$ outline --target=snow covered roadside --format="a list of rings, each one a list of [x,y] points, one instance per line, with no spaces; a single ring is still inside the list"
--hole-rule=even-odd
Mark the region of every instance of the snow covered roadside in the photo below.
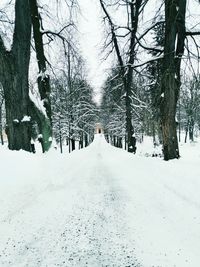
[[[200,259],[199,249],[200,245],[200,197],[199,193],[200,185],[200,169],[199,165],[200,159],[200,145],[188,144],[181,148],[182,159],[166,162],[158,158],[148,158],[137,156],[133,158],[129,155],[120,153],[119,159],[117,152],[114,160],[117,168],[113,168],[113,175],[118,178],[121,173],[122,179],[117,179],[120,183],[120,187],[126,191],[129,199],[126,204],[126,213],[129,217],[128,221],[131,229],[132,237],[135,240],[136,254],[145,267],[155,266],[169,267],[173,266],[180,267],[195,267],[199,265]],[[105,157],[106,164],[111,164],[112,159]],[[123,173],[127,175],[126,178]]]
[[[41,266],[65,266],[90,267],[112,266],[119,267],[123,266],[166,267],[198,267],[200,260],[199,250],[200,242],[200,180],[200,170],[199,166],[200,154],[199,145],[182,147],[183,157],[179,160],[164,162],[158,158],[135,156],[113,147],[107,144],[102,135],[97,135],[93,143],[88,148],[68,154],[62,155],[53,151],[46,155],[34,155],[23,152],[11,152],[4,149],[0,151],[0,165],[1,169],[0,180],[0,266],[26,266],[30,267]]]

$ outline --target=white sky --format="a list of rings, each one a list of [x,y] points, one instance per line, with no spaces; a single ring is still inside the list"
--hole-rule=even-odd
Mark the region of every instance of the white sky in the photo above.
[[[79,2],[81,13],[79,17],[79,24],[78,28],[80,33],[80,37],[79,40],[83,56],[86,61],[88,68],[88,80],[91,85],[95,90],[97,94],[95,98],[96,101],[99,102],[100,96],[100,89],[104,82],[106,78],[106,74],[108,73],[111,66],[112,57],[106,61],[102,58],[106,55],[102,49],[104,41],[104,25],[102,19],[102,11],[99,4],[99,0],[79,0]],[[188,5],[187,8],[187,26],[193,30],[200,30],[200,5],[197,0],[187,0]],[[148,24],[152,13],[155,12],[156,6],[161,0],[150,0],[145,10],[144,19],[144,27]],[[9,0],[0,0],[0,7],[4,5]],[[117,15],[117,19],[122,23],[123,16],[119,19]],[[196,25],[195,29],[192,27]]]
[[[79,29],[81,37],[80,40],[81,49],[84,57],[88,65],[88,79],[90,83],[94,88],[97,94],[95,98],[98,102],[100,98],[99,92],[102,85],[106,77],[106,72],[110,65],[109,60],[105,62],[103,59],[102,51],[103,41],[104,41],[103,30],[102,15],[99,4],[99,0],[80,0],[79,3],[81,9],[81,13],[79,25]]]
[[[102,85],[105,80],[107,71],[108,71],[111,65],[111,59],[109,59],[105,62],[102,57],[106,55],[104,52],[102,56],[102,49],[104,38],[103,30],[104,26],[102,20],[102,14],[99,3],[99,0],[80,0],[79,3],[82,14],[80,17],[79,27],[80,35],[80,43],[83,56],[86,60],[88,67],[88,79],[90,83],[95,90],[97,94],[95,98],[98,103],[100,97],[99,93]],[[187,27],[192,30],[200,30],[200,3],[196,0],[187,0],[187,12],[186,17],[187,23]],[[160,0],[150,0],[145,9],[145,12],[143,17],[145,25],[142,25],[145,27],[150,21],[152,15],[157,8],[156,7],[160,2]],[[123,20],[123,16],[119,21]]]

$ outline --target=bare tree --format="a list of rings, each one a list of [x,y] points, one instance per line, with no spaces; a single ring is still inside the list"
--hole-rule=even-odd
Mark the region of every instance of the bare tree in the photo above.
[[[1,144],[4,145],[3,130],[3,114],[4,98],[3,88],[0,82],[0,134]]]
[[[136,50],[137,38],[136,34],[138,29],[139,17],[147,1],[140,0],[122,1],[122,4],[126,6],[127,10],[127,26],[122,28],[125,28],[128,33],[122,36],[123,37],[128,36],[128,41],[129,45],[126,53],[128,57],[125,63],[122,52],[120,49],[118,38],[120,37],[117,33],[117,29],[120,29],[114,23],[109,13],[103,0],[99,1],[104,12],[110,28],[113,47],[114,47],[117,57],[124,88],[125,94],[126,94],[125,98],[126,102],[126,124],[127,142],[128,152],[136,153],[136,142],[135,133],[133,125],[132,113],[131,108],[131,101],[133,89],[132,85],[133,81],[133,67],[135,62],[136,56]]]
[[[185,132],[185,142],[187,141],[187,137],[189,132],[189,139],[190,141],[194,141],[194,134],[195,126],[197,127],[199,123],[200,102],[200,82],[199,75],[198,77],[194,77],[191,79],[185,79],[181,89],[180,100],[180,107],[182,115],[182,119],[184,124]]]
[[[52,139],[52,131],[51,112],[50,91],[51,91],[50,84],[50,78],[48,74],[47,75],[46,59],[44,51],[44,47],[41,27],[42,23],[40,13],[39,15],[37,0],[30,0],[31,17],[33,29],[33,34],[35,46],[37,60],[39,72],[38,79],[37,77],[38,87],[39,91],[41,100],[43,101],[47,116],[46,118],[41,112],[35,112],[35,119],[37,120],[41,137],[41,141],[43,152],[48,151],[51,145]]]
[[[161,91],[162,95],[161,108],[161,124],[163,140],[163,147],[164,159],[167,160],[177,158],[179,158],[179,151],[176,128],[177,128],[177,124],[175,119],[176,113],[176,107],[179,95],[180,88],[181,82],[180,74],[181,60],[184,52],[185,30],[185,22],[186,4],[186,0],[179,1],[169,0],[165,0],[165,36],[164,53],[164,57],[162,63],[162,72]]]
[[[13,150],[18,150],[23,149],[31,152],[31,147],[30,143],[31,139],[31,130],[29,108],[29,96],[28,75],[30,55],[31,24],[30,9],[28,0],[16,0],[15,5],[15,23],[12,47],[10,51],[7,51],[1,35],[0,36],[0,60],[2,65],[0,69],[0,80],[3,86],[4,90],[6,113],[7,128],[8,144],[9,148]]]

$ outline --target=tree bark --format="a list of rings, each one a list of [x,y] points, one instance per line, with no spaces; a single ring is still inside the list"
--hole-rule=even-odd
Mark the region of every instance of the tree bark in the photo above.
[[[141,6],[142,0],[132,0],[129,2],[130,8],[131,29],[132,29],[130,38],[129,59],[128,65],[127,68],[128,68],[127,72],[125,88],[126,92],[126,99],[125,97],[126,105],[126,117],[127,137],[127,144],[128,152],[131,152],[136,153],[136,141],[132,119],[131,102],[132,104],[131,96],[132,98],[133,72],[133,65],[135,61],[135,51],[136,35],[138,26],[139,12]]]
[[[39,122],[38,121],[40,133],[43,136],[42,141],[42,145],[44,149],[44,151],[48,151],[51,145],[52,141],[52,121],[51,117],[52,113],[51,109],[50,94],[51,89],[50,86],[50,80],[49,76],[46,71],[46,60],[44,52],[42,33],[40,29],[41,29],[41,21],[39,11],[38,12],[37,0],[30,0],[31,17],[33,29],[33,34],[35,45],[36,54],[38,65],[39,72],[38,79],[37,79],[40,96],[46,111],[47,117],[46,119]],[[45,124],[47,125],[42,125]]]
[[[194,122],[193,118],[190,118],[189,123],[189,128],[188,126],[189,134],[189,140],[193,142],[194,140]]]
[[[75,149],[75,140],[72,136],[71,141],[71,148],[73,152]]]
[[[104,2],[100,0],[100,3],[105,14],[107,18],[111,29],[112,39],[118,60],[122,79],[126,96],[125,95],[126,115],[126,120],[127,148],[128,152],[136,153],[136,141],[133,124],[132,119],[132,109],[131,105],[132,99],[131,100],[132,95],[133,71],[133,65],[135,61],[135,50],[136,38],[136,34],[138,27],[138,21],[140,12],[140,8],[142,4],[142,0],[130,0],[127,4],[130,9],[130,21],[131,25],[130,26],[131,30],[130,39],[130,43],[128,53],[129,58],[126,66],[125,66],[121,55],[116,33],[115,32],[115,26],[105,7]]]
[[[80,134],[79,147],[79,149],[82,149],[84,147],[83,138],[83,133],[81,130]]]
[[[84,136],[85,146],[86,148],[89,144],[88,143],[88,135],[85,133]]]
[[[3,100],[2,103],[0,105],[0,134],[1,144],[4,145],[3,133],[2,118],[2,110]]]
[[[184,51],[185,29],[185,12],[186,0],[165,0],[165,19],[166,23],[165,28],[165,37],[164,56],[163,63],[162,88],[161,88],[163,95],[161,103],[161,123],[163,142],[163,147],[164,159],[168,160],[176,158],[179,158],[179,151],[177,135],[177,130],[176,132],[177,124],[175,120],[177,102],[181,83],[180,75],[180,71],[181,59]]]
[[[10,52],[6,51],[2,38],[0,36],[0,60],[2,64],[0,72],[0,78],[3,86],[5,98],[6,118],[7,126],[6,131],[8,138],[8,147],[12,150],[18,150],[22,149],[27,151],[31,151],[31,124],[28,120],[23,120],[24,116],[29,116],[29,95],[28,76],[30,56],[31,23],[30,15],[29,2],[28,0],[16,0],[15,7],[15,24],[12,48]]]
[[[187,143],[187,139],[189,126],[189,122],[188,121],[185,129],[185,143]]]
[[[60,149],[61,155],[63,153],[63,149],[62,140],[62,135],[61,124],[61,120],[59,117],[59,139]]]

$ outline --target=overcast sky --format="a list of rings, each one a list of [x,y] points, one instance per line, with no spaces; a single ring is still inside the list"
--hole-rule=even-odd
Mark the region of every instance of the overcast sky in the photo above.
[[[104,41],[104,26],[102,20],[102,12],[99,4],[99,0],[79,0],[79,2],[81,13],[79,17],[79,21],[80,43],[83,56],[85,58],[88,68],[88,79],[90,83],[97,93],[96,100],[99,101],[99,95],[100,89],[112,64],[111,63],[111,58],[106,61],[102,60],[105,55],[102,50],[103,45]],[[187,0],[187,23],[188,29],[196,30],[200,30],[200,5],[198,0]],[[156,4],[160,3],[160,0],[149,0],[149,2],[145,9],[144,17],[144,23],[143,25],[145,28],[150,20],[151,16],[155,11]],[[9,0],[0,0],[0,7],[2,7],[4,3],[9,2]],[[117,20],[122,21],[124,17],[118,18],[117,16]],[[46,0],[48,3],[55,0]],[[196,28],[192,28],[195,24]],[[141,59],[144,60],[144,57]]]
[[[103,38],[102,15],[99,4],[99,0],[80,0],[79,3],[81,10],[81,14],[79,23],[80,39],[81,48],[83,55],[87,62],[88,66],[88,78],[91,84],[94,88],[97,93],[96,99],[98,100],[99,96],[98,92],[104,81],[106,76],[106,70],[110,66],[109,62],[105,62],[103,59],[102,53]]]
[[[81,14],[79,24],[79,28],[81,35],[80,42],[83,55],[88,65],[88,77],[91,84],[95,89],[97,93],[97,101],[99,100],[99,96],[98,92],[104,81],[106,77],[106,73],[111,66],[111,59],[108,61],[103,61],[102,47],[104,39],[103,29],[102,14],[100,9],[99,0],[80,0],[79,3],[81,10],[82,16]],[[187,12],[186,17],[188,29],[195,30],[200,30],[200,5],[198,0],[187,0]],[[145,9],[144,18],[145,25],[149,21],[152,15],[155,11],[157,6],[160,2],[160,0],[150,0],[148,4]],[[195,25],[195,28],[192,27]]]

